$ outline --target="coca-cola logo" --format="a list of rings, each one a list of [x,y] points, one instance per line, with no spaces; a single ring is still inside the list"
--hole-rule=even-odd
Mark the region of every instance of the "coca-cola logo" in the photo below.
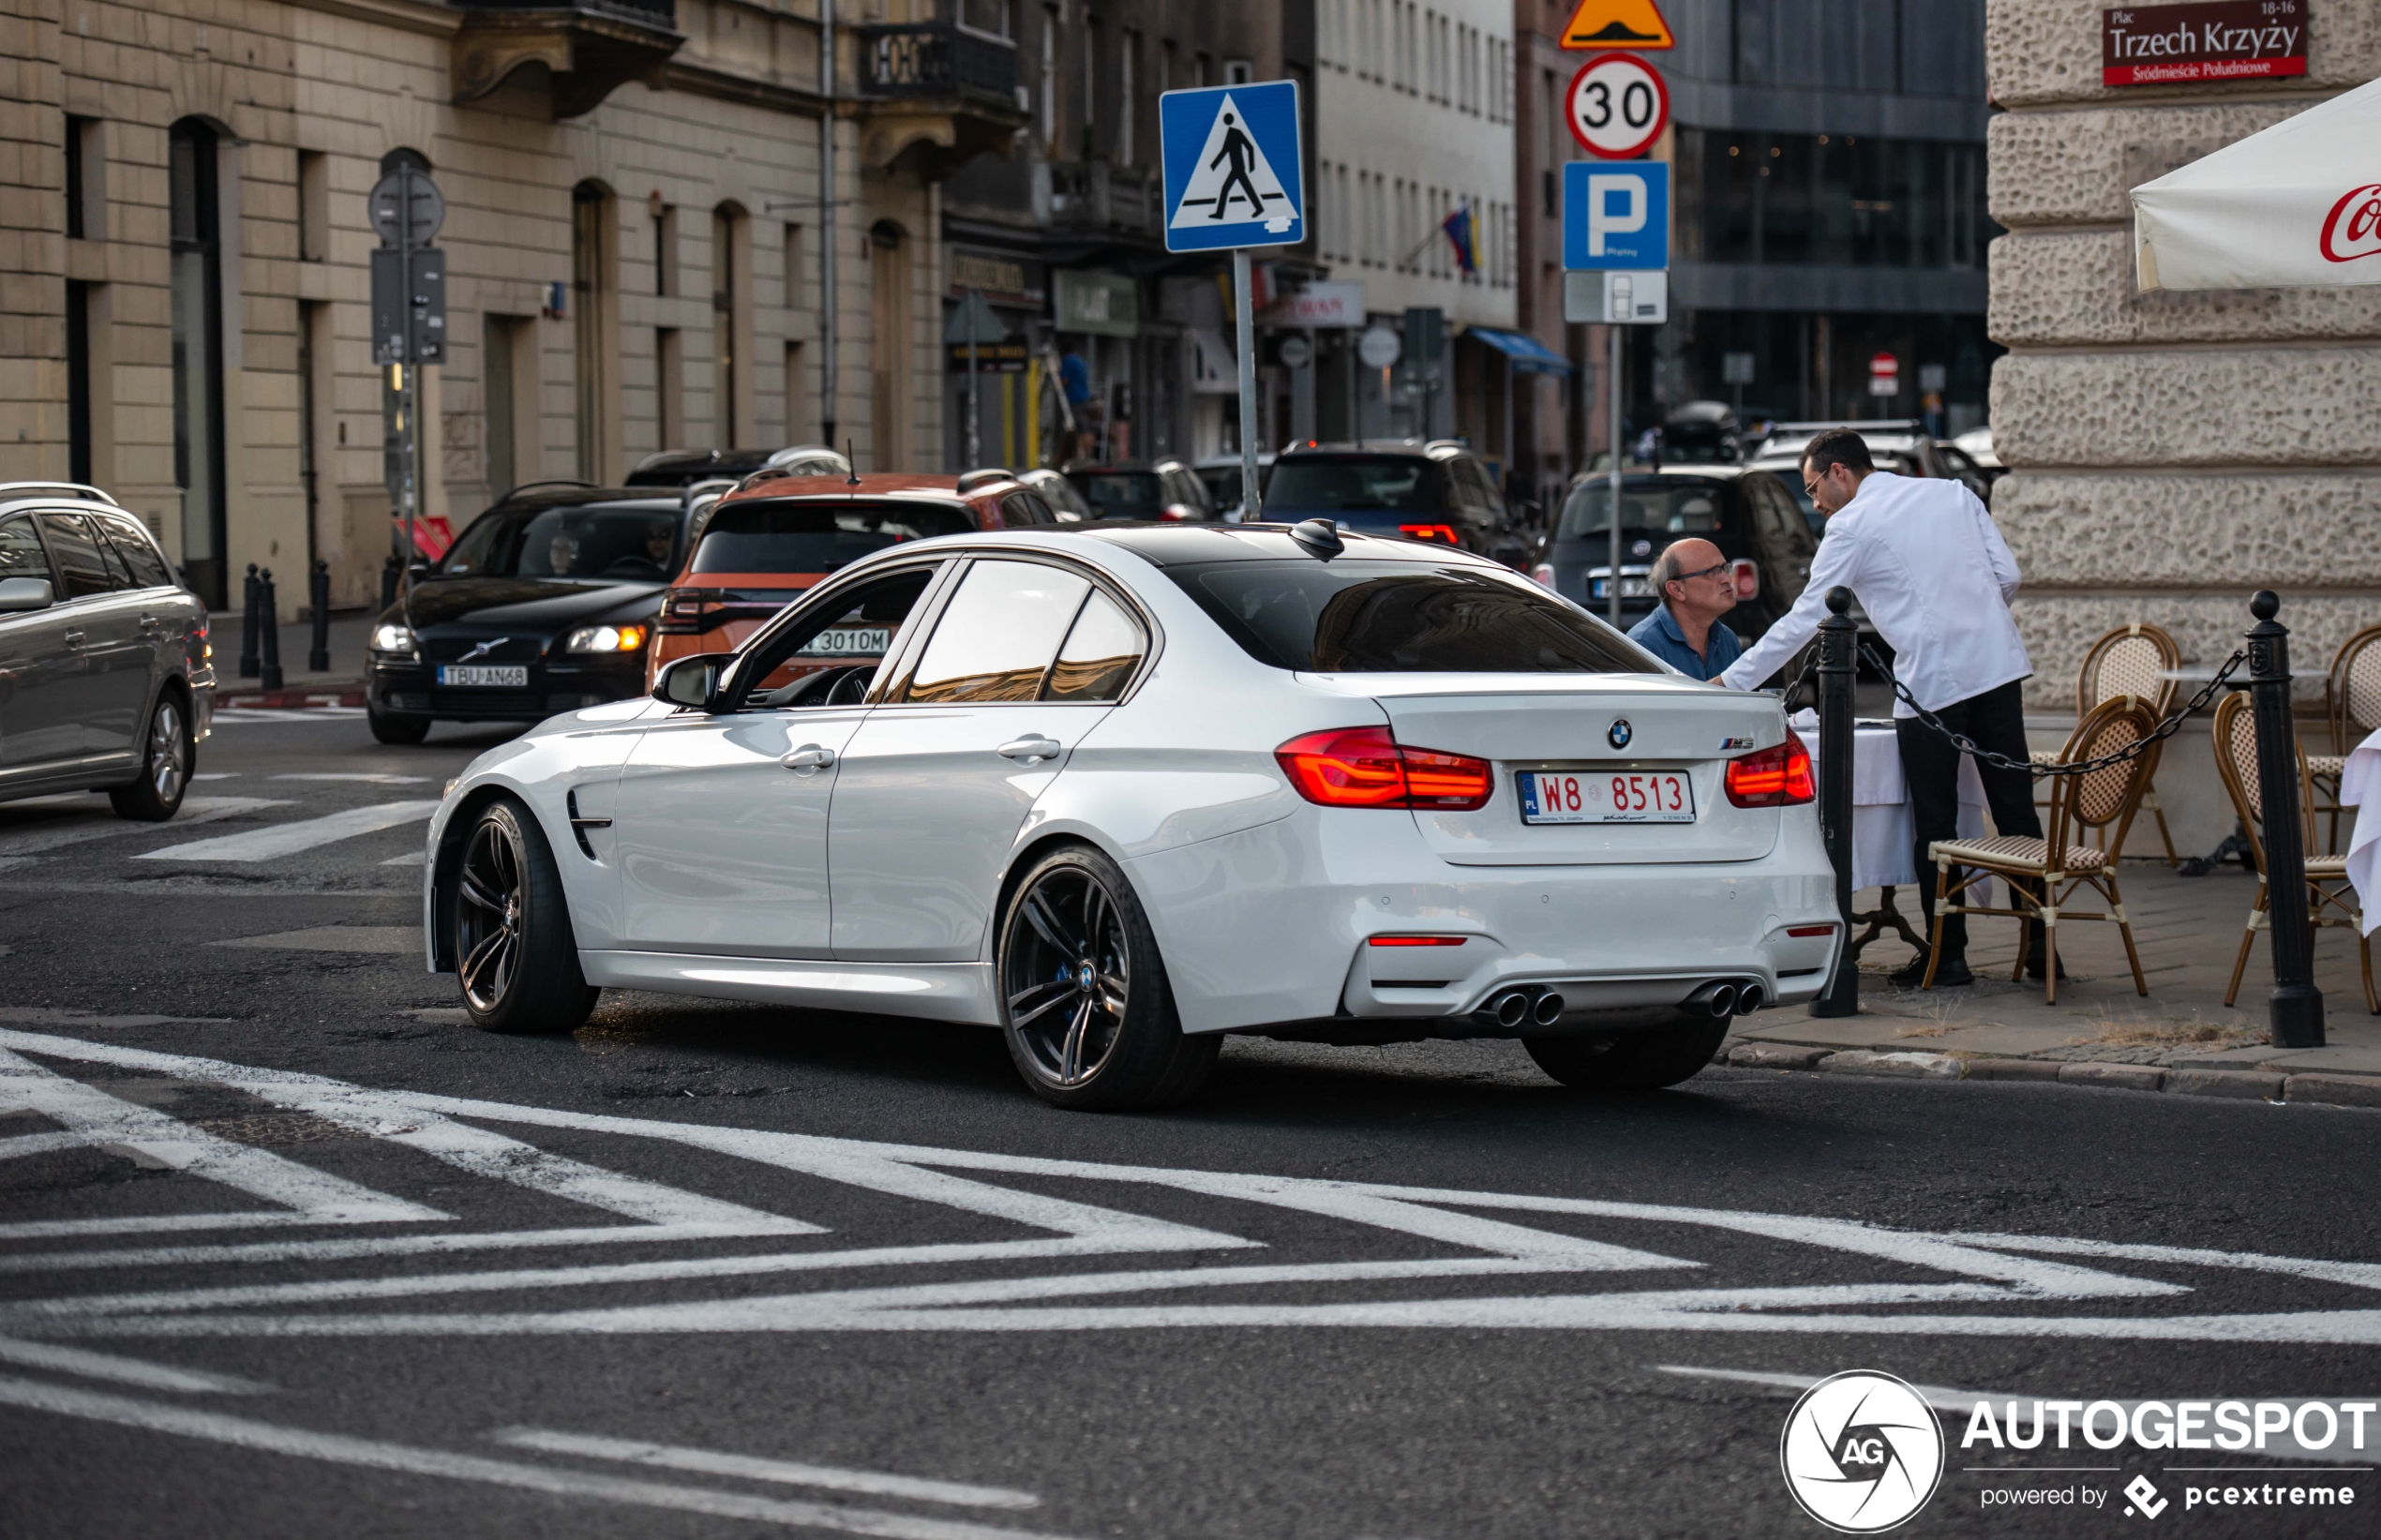
[[[2319,247],[2327,261],[2344,262],[2381,252],[2381,182],[2352,188],[2333,205],[2322,228]]]

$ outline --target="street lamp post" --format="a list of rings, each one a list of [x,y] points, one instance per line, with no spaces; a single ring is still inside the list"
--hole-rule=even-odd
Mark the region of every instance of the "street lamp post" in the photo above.
[[[2313,951],[2304,867],[2305,849],[2299,795],[2299,759],[2292,713],[2287,629],[2276,620],[2280,600],[2271,591],[2255,592],[2250,606],[2257,623],[2246,633],[2259,776],[2259,803],[2266,859],[2269,934],[2275,985],[2269,999],[2271,1040],[2274,1047],[2321,1047],[2326,1040],[2322,994],[2313,980]]]

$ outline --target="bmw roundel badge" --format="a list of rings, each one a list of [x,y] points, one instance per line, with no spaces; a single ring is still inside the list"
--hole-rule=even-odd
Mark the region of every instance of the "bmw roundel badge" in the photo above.
[[[1625,717],[1613,721],[1608,731],[1608,741],[1614,750],[1624,749],[1630,743],[1633,734],[1631,725]]]

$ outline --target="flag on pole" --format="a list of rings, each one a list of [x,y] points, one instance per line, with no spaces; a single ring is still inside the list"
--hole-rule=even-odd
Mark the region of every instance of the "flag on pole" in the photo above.
[[[1478,272],[1476,255],[1477,222],[1471,206],[1467,203],[1459,207],[1443,221],[1440,228],[1451,244],[1459,268],[1464,275],[1476,277]]]

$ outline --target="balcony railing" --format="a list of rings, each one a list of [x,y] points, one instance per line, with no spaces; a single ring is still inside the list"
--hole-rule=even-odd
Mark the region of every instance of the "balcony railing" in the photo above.
[[[1053,225],[1067,229],[1109,231],[1153,237],[1160,232],[1161,193],[1158,179],[1152,172],[1116,166],[1105,160],[1048,162],[1049,190],[1048,217]]]
[[[467,11],[574,10],[609,16],[666,31],[675,31],[675,0],[453,0],[457,8]]]
[[[1011,43],[961,29],[949,22],[859,27],[858,32],[860,85],[863,94],[885,97],[945,97],[965,95],[994,98],[1008,106],[1014,106],[1017,79],[1015,50]]]

